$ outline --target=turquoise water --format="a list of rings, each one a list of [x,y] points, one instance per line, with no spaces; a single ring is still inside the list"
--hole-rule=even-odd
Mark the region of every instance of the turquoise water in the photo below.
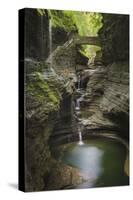
[[[129,183],[129,178],[126,174],[124,170],[124,166],[127,154],[127,151],[124,145],[117,141],[112,139],[104,138],[93,138],[95,139],[90,138],[92,139],[85,140],[83,144],[84,145],[79,145],[79,143],[75,142],[63,145],[61,145],[55,149],[54,149],[53,153],[56,159],[60,160],[66,164],[76,168],[79,169],[80,174],[83,179],[84,180],[82,184],[73,187],[76,188],[83,188],[96,187],[115,186],[128,185]]]

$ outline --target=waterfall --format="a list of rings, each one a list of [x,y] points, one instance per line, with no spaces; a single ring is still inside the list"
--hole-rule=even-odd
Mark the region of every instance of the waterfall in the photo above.
[[[50,62],[52,68],[52,22],[50,18],[49,20],[49,53],[51,64]]]
[[[80,110],[80,98],[76,99],[76,105],[75,110],[78,110],[76,111]]]
[[[78,90],[80,90],[81,83],[80,76],[79,74],[78,79]]]
[[[80,98],[76,99],[76,103],[75,110],[80,110],[80,102],[82,102],[84,98],[84,96],[83,94]]]
[[[80,102],[82,102],[84,98],[84,94],[79,94],[82,95],[78,98],[76,100],[75,110],[77,111],[76,114],[80,113]],[[77,129],[78,132],[79,140],[78,144],[81,145],[85,144],[84,143],[82,140],[82,133],[80,124],[78,124],[78,131]],[[80,91],[81,87],[81,77],[79,73],[77,80],[77,91],[81,92]]]
[[[44,28],[43,30],[44,25],[43,16],[41,16],[41,59],[45,58],[44,57]]]
[[[82,133],[80,127],[78,129],[79,140],[78,144],[81,145],[85,144],[84,143],[82,139]]]

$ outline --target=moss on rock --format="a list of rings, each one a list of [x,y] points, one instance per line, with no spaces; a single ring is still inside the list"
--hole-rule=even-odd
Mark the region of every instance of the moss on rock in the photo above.
[[[60,100],[61,97],[60,97],[59,93],[55,87],[54,84],[49,84],[50,80],[48,81],[44,79],[42,74],[38,72],[35,72],[32,76],[31,80],[27,83],[26,88],[26,93],[34,98],[35,100],[36,101],[44,104],[45,102],[45,106],[47,105],[51,106],[49,108],[51,111],[52,109],[55,110],[59,108]]]

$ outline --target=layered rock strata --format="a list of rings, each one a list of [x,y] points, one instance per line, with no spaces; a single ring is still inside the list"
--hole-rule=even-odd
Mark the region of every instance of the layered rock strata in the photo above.
[[[48,142],[49,142],[49,138],[53,131],[55,125],[58,118],[61,102],[63,98],[67,98],[71,97],[73,91],[70,85],[59,77],[50,67],[45,64],[41,62],[26,61],[25,64],[26,73],[25,76],[26,81],[25,90],[25,95],[26,111],[25,120],[26,118],[25,127],[25,159],[26,157],[25,168],[26,175],[25,190],[27,191],[31,191],[50,190],[55,189],[64,188],[69,185],[81,183],[82,181],[77,169],[68,166],[62,163],[56,161],[51,155]],[[71,110],[68,109],[68,114],[70,115]],[[58,179],[58,184],[56,183]]]

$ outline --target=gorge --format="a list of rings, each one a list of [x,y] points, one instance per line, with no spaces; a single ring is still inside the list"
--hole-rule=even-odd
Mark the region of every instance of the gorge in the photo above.
[[[25,78],[26,82],[25,86],[26,112],[25,116],[26,120],[26,131],[25,135],[26,139],[25,150],[26,159],[25,168],[25,191],[36,191],[65,189],[128,185],[129,183],[129,83],[129,15],[107,14],[101,13],[99,18],[93,13],[96,18],[101,20],[102,25],[98,29],[98,33],[93,35],[80,35],[77,29],[75,31],[76,23],[72,25],[73,31],[58,25],[54,26],[54,20],[58,20],[64,16],[69,24],[69,20],[62,11],[52,11],[41,9],[25,9],[26,23],[25,33],[26,37],[24,66],[25,68]],[[90,45],[95,49],[94,55],[88,58],[86,54],[86,45]]]

